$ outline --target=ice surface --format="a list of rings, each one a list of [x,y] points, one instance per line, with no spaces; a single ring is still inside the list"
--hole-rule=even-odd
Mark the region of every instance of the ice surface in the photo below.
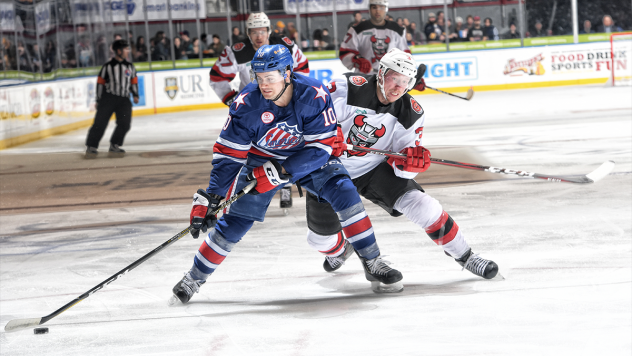
[[[29,330],[12,333],[0,332],[1,355],[631,355],[632,344],[632,89],[583,86],[477,93],[470,103],[444,95],[418,96],[428,116],[423,140],[438,159],[443,147],[468,147],[494,166],[558,175],[587,174],[609,159],[617,162],[613,172],[595,184],[579,185],[512,178],[470,184],[426,185],[426,191],[439,200],[458,224],[475,252],[498,263],[505,280],[485,281],[465,271],[405,217],[392,218],[374,205],[366,203],[383,254],[404,274],[405,291],[395,295],[374,295],[355,256],[335,274],[322,271],[323,257],[307,246],[304,201],[296,196],[287,216],[274,200],[264,223],[257,223],[188,305],[167,306],[171,290],[190,266],[200,241],[188,236],[103,289],[45,324],[51,333],[37,336]],[[185,193],[159,203],[147,203],[51,208],[35,213],[28,210],[4,210],[0,217],[0,327],[15,318],[38,318],[49,314],[170,238],[188,225],[190,199],[196,188],[187,188]],[[125,146],[130,156],[118,161],[121,166],[159,159],[158,153],[176,152],[185,163],[179,169],[198,172],[201,183],[208,179],[208,165],[185,153],[209,151],[225,120],[227,109],[136,117]],[[87,130],[80,130],[0,152],[2,196],[25,206],[36,206],[54,190],[28,190],[31,184],[65,184],[68,178],[42,173],[37,179],[19,174],[20,160],[53,153],[80,155]],[[73,204],[105,188],[91,185],[62,191]],[[445,180],[458,181],[465,170],[447,167]],[[161,186],[138,190],[149,202],[153,191]],[[141,173],[151,168],[138,166]]]

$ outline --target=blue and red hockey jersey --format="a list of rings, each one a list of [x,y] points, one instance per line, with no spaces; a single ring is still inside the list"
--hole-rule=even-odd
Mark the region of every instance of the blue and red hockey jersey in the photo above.
[[[292,177],[292,182],[297,181],[326,163],[332,152],[332,146],[336,137],[336,125],[337,121],[329,91],[319,80],[296,74],[293,80],[293,95],[290,104],[285,107],[280,107],[263,97],[256,83],[250,83],[240,92],[230,107],[228,118],[213,148],[213,167],[207,192],[225,197],[232,182],[246,162],[249,154],[265,160],[276,158]]]

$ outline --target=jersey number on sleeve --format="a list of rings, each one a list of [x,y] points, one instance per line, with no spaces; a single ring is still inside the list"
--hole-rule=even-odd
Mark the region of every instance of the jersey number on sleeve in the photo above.
[[[415,133],[419,135],[418,138],[419,139],[415,141],[415,145],[418,146],[420,145],[423,133],[423,127],[420,127],[415,130]]]
[[[323,115],[325,120],[325,126],[335,125],[337,123],[337,119],[333,110],[333,108],[329,108],[328,110],[322,112]]]
[[[352,37],[352,35],[348,33],[346,35],[347,37],[344,42],[344,43],[348,43],[349,41]]]

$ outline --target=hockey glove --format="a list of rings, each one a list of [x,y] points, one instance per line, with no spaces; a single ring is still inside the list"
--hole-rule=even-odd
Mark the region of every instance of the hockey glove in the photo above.
[[[415,87],[414,85],[413,89],[420,91],[424,91],[426,87],[425,82],[423,77],[426,71],[426,67],[425,64],[420,64],[417,70]]]
[[[236,91],[232,90],[227,94],[226,94],[222,100],[223,103],[229,107],[230,107],[233,102],[235,99],[238,93]]]
[[[406,154],[407,157],[398,158],[390,157],[387,162],[391,166],[403,171],[420,173],[425,171],[429,168],[431,161],[430,162],[431,155],[428,150],[421,146],[414,147],[408,147],[399,152]]]
[[[347,144],[345,143],[344,136],[343,131],[342,133],[341,125],[337,124],[337,135],[334,143],[332,146],[332,156],[339,157],[345,152],[347,151]]]
[[[246,176],[246,181],[256,181],[257,183],[254,188],[249,191],[248,194],[255,195],[268,192],[279,185],[286,185],[292,177],[288,174],[283,174],[281,165],[274,159],[271,160],[256,168]]]
[[[193,197],[193,205],[190,217],[190,222],[192,225],[190,232],[193,238],[197,239],[199,235],[200,230],[205,233],[209,229],[214,227],[217,222],[217,216],[214,214],[208,214],[209,210],[212,212],[218,208],[219,204],[223,197],[215,194],[208,194],[203,189],[199,189]]]
[[[358,55],[357,55],[351,59],[353,63],[355,68],[357,68],[360,72],[365,73],[370,73],[372,69],[372,66],[370,61]]]

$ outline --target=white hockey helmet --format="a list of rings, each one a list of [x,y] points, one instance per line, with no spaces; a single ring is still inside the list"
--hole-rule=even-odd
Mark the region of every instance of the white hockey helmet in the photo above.
[[[369,9],[371,5],[381,5],[386,7],[386,11],[388,11],[389,1],[387,0],[369,0]]]
[[[415,84],[417,72],[417,65],[411,54],[405,52],[397,48],[392,48],[381,58],[378,73],[378,83],[383,80],[388,70],[392,70],[410,78],[408,90],[411,90]]]
[[[270,25],[270,21],[266,14],[262,12],[260,13],[251,13],[246,22],[246,29],[267,27],[269,32],[271,29]]]

